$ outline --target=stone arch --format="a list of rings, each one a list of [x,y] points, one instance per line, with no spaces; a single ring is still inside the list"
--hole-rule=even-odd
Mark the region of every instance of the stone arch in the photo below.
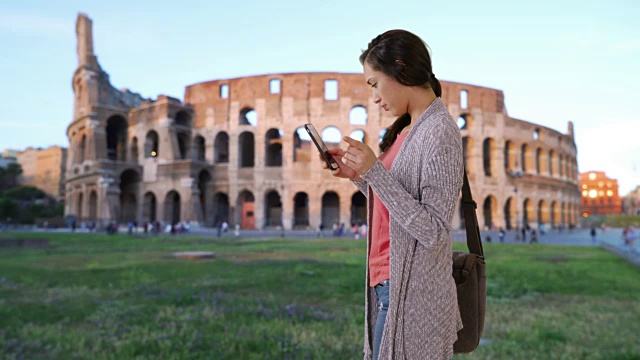
[[[153,222],[157,221],[157,200],[156,196],[151,190],[145,193],[143,200],[143,221],[149,222]]]
[[[525,172],[530,172],[535,171],[533,161],[533,157],[531,148],[528,144],[524,143],[521,147],[521,157],[522,171]]]
[[[495,222],[497,219],[497,199],[492,195],[488,195],[485,199],[483,203],[483,207],[484,227],[489,230],[495,228]]]
[[[575,204],[570,203],[568,207],[569,207],[568,211],[569,219],[569,226],[572,227],[573,227],[578,224],[577,223],[578,219],[577,215],[577,205]]]
[[[303,127],[299,127],[294,131],[293,136],[293,162],[298,162],[307,163],[311,161],[312,147],[315,146],[311,144],[311,140],[308,134]]]
[[[323,194],[322,199],[322,206],[321,217],[324,228],[331,228],[334,223],[340,223],[340,201],[339,196],[336,192],[328,191]]]
[[[387,131],[387,130],[388,129],[384,128],[379,131],[379,136],[378,143],[381,143]]]
[[[128,124],[125,118],[119,115],[110,116],[107,121],[106,133],[107,153],[107,159],[115,161],[126,161],[127,141]]]
[[[209,222],[210,217],[207,204],[207,200],[209,197],[209,190],[211,187],[212,177],[209,171],[203,169],[199,172],[198,177],[198,185],[200,205],[200,209],[202,218],[201,221],[206,225],[214,225]]]
[[[551,228],[553,228],[557,227],[560,223],[560,213],[558,207],[558,202],[556,201],[552,201],[550,208],[550,214]]]
[[[131,155],[131,161],[135,163],[139,162],[138,161],[139,152],[138,149],[138,138],[135,136],[132,138],[130,151]]]
[[[246,229],[255,229],[255,198],[252,192],[248,190],[244,190],[239,194],[237,203],[237,207],[240,211],[240,215],[241,223],[240,221],[241,228]]]
[[[548,171],[549,175],[553,177],[554,175],[554,163],[557,162],[556,155],[557,154],[553,151],[555,150],[549,150],[548,157]]]
[[[309,198],[307,192],[299,192],[295,194],[293,201],[294,203],[294,217],[293,226],[299,228],[305,228],[309,226]]]
[[[342,139],[341,131],[337,127],[333,126],[328,126],[322,130],[321,135],[322,140],[324,141],[329,149],[333,148],[338,147]]]
[[[254,167],[255,159],[255,146],[254,133],[246,131],[240,134],[238,144],[239,148],[238,155],[238,167]]]
[[[523,202],[523,209],[522,226],[525,226],[530,225],[531,222],[534,214],[534,210],[533,203],[529,198],[526,198]]]
[[[78,154],[78,162],[81,163],[85,161],[86,153],[86,135],[83,134],[79,145]]]
[[[175,124],[179,126],[190,127],[191,127],[191,116],[187,111],[181,110],[176,113],[175,118]]]
[[[517,227],[516,203],[513,197],[509,197],[505,203],[504,208],[505,224],[506,230],[510,230]]]
[[[278,227],[283,225],[282,218],[282,205],[281,198],[278,192],[274,190],[266,192],[264,200],[265,208],[265,227]]]
[[[496,175],[496,173],[493,169],[494,165],[494,161],[496,149],[495,142],[492,138],[486,138],[483,142],[483,163],[484,175],[487,177],[491,177]]]
[[[537,148],[536,153],[536,170],[537,174],[547,174],[548,172],[548,167],[547,169],[548,164],[547,153],[541,148]]]
[[[89,201],[89,219],[92,221],[97,221],[98,212],[97,211],[98,202],[97,193],[94,189],[90,192]]]
[[[83,192],[79,192],[78,194],[77,201],[77,213],[76,215],[78,220],[82,220],[84,216],[83,209],[84,196]]]
[[[517,166],[517,153],[516,148],[514,144],[511,140],[506,140],[504,148],[504,166],[506,173],[510,174],[512,170],[514,170]]]
[[[367,222],[367,200],[363,193],[357,190],[351,197],[351,223],[359,225]]]
[[[457,123],[460,130],[466,130],[470,129],[473,125],[472,119],[473,121],[473,119],[471,115],[467,113],[462,113],[458,118]]]
[[[360,141],[364,143],[367,143],[367,138],[366,133],[364,130],[360,129],[355,129],[357,130],[352,131],[350,135],[348,136],[356,140]]]
[[[202,135],[197,135],[194,140],[195,150],[195,154],[196,160],[201,161],[206,161],[206,146],[205,139]]]
[[[255,127],[257,127],[258,118],[257,117],[257,113],[254,109],[249,107],[245,107],[240,111],[239,118],[239,125],[251,125]]]
[[[159,156],[159,140],[157,132],[151,129],[146,135],[145,140],[145,152],[144,154],[145,158],[150,158]]]
[[[213,200],[213,220],[215,225],[218,226],[223,222],[229,223],[230,219],[229,218],[229,197],[224,192],[219,192],[214,195]]]
[[[165,197],[164,208],[164,221],[169,224],[173,224],[174,225],[180,222],[181,218],[181,196],[176,190],[172,190],[167,193]]]
[[[366,125],[368,116],[366,108],[360,105],[358,105],[353,107],[350,111],[349,116],[349,123],[352,125]]]
[[[537,219],[538,227],[543,224],[547,224],[549,221],[549,209],[546,201],[542,199],[538,201],[537,210]]]
[[[466,136],[462,138],[463,157],[464,165],[466,169],[468,174],[475,174],[475,168],[474,164],[472,160],[473,159],[472,155],[474,144],[473,138],[469,137],[470,136]]]
[[[176,134],[178,145],[178,149],[179,151],[177,159],[187,160],[190,156],[190,147],[191,147],[189,134],[185,132],[179,132]]]
[[[141,190],[142,183],[140,174],[136,171],[132,169],[127,169],[121,173],[120,180],[120,215],[118,219],[120,223],[138,222],[137,215],[137,206],[138,196]]]
[[[536,140],[543,140],[539,137],[541,137],[541,130],[538,128],[537,127],[534,131],[533,135],[533,139]]]
[[[280,130],[273,128],[268,130],[265,136],[265,166],[270,167],[281,167],[283,163],[282,144],[282,134]]]
[[[227,133],[221,130],[216,136],[214,143],[214,163],[218,164],[221,163],[229,163],[229,137]]]
[[[135,194],[129,193],[125,193],[120,195],[121,215],[119,221],[121,223],[136,222],[136,217],[135,210],[136,212],[137,202],[135,196]]]

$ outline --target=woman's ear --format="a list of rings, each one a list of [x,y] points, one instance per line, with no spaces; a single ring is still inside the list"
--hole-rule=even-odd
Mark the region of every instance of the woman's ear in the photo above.
[[[396,61],[395,59],[395,63],[399,65],[407,67],[406,66],[406,64],[401,60],[397,59]]]

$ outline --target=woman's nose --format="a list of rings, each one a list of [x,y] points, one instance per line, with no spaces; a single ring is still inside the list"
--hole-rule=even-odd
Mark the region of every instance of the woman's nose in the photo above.
[[[372,98],[375,104],[378,104],[381,100],[381,98],[380,98],[375,90],[375,88],[372,92]]]

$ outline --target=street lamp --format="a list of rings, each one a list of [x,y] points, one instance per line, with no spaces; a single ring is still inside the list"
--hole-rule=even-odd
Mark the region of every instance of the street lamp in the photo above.
[[[523,174],[522,169],[516,161],[516,163],[515,168],[511,171],[509,175],[513,178],[515,183],[514,190],[515,196],[516,228],[516,232],[518,232],[520,225],[519,219],[518,202],[518,180],[522,178]]]

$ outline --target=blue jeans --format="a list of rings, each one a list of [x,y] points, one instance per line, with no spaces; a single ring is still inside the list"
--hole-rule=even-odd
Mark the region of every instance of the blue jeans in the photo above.
[[[378,358],[381,343],[384,327],[389,306],[389,281],[385,280],[379,284],[374,287],[378,299],[377,306],[378,310],[376,323],[374,328],[373,343],[373,360],[377,360]]]

